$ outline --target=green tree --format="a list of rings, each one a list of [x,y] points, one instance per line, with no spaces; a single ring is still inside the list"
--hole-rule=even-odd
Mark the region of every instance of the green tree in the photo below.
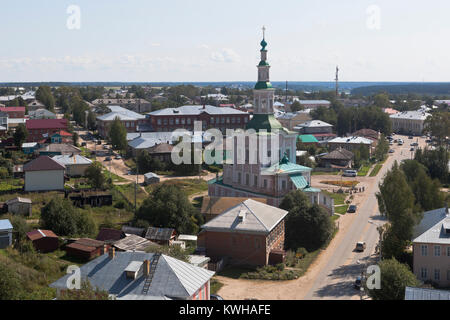
[[[333,223],[328,213],[317,204],[312,205],[304,193],[300,189],[289,193],[284,197],[279,207],[289,212],[285,221],[285,246],[290,249],[297,249],[302,247],[310,252],[318,249],[324,245],[329,240],[333,233],[334,229]]]
[[[303,110],[305,108],[297,101],[296,101],[292,103],[290,107],[292,112],[295,112]]]
[[[21,285],[20,277],[17,272],[3,262],[0,262],[0,275],[1,273],[0,282],[0,300],[20,300],[22,296]]]
[[[72,138],[74,146],[78,146],[79,136],[77,132],[74,132],[72,136]]]
[[[449,159],[449,153],[444,147],[440,147],[436,150],[424,149],[426,150],[418,149],[416,152],[414,159],[424,165],[428,170],[429,175],[433,179],[439,179],[442,184],[448,184],[450,181],[450,174],[448,165]]]
[[[60,236],[91,236],[95,234],[97,228],[92,216],[75,208],[69,199],[54,198],[46,205],[41,210],[41,215],[40,224],[42,228],[51,230]]]
[[[404,300],[406,286],[415,287],[421,285],[417,279],[406,264],[403,264],[394,259],[380,261],[379,265],[381,274],[381,288],[379,289],[368,290],[368,293],[371,298],[375,300]]]
[[[71,290],[62,290],[57,298],[60,300],[111,300],[107,291],[98,288],[94,288],[88,280],[86,280],[81,282],[80,289],[78,290],[75,289]]]
[[[49,110],[53,113],[55,106],[55,100],[52,94],[51,89],[49,86],[40,86],[36,92],[36,99],[43,103],[47,108]]]
[[[109,134],[113,148],[116,150],[126,150],[127,144],[126,135],[127,137],[127,130],[118,117],[116,117],[113,121],[110,127]]]
[[[379,161],[383,161],[385,158],[389,150],[389,144],[384,135],[385,134],[381,134],[380,138],[377,145],[375,149],[375,158]]]
[[[425,120],[424,124],[424,128],[423,132],[430,135],[435,139],[439,146],[449,146],[446,143],[448,137],[450,137],[450,112],[435,112],[429,117]]]
[[[87,179],[89,183],[93,188],[100,189],[104,188],[104,187],[106,183],[106,178],[104,174],[103,173],[103,166],[98,162],[94,162],[87,168],[85,172],[85,176]]]
[[[374,105],[381,108],[387,108],[391,107],[391,105],[388,94],[386,93],[380,93],[376,95],[375,95],[373,99],[374,101]]]
[[[203,222],[200,214],[192,205],[188,199],[187,195],[178,186],[166,184],[161,185],[156,187],[147,199],[145,199],[138,211],[135,220],[146,220],[151,226],[172,228],[176,229],[178,233],[195,233],[199,230],[198,226]]]
[[[26,140],[28,136],[28,132],[24,124],[19,124],[14,133],[13,137],[15,145],[20,148],[22,145]]]

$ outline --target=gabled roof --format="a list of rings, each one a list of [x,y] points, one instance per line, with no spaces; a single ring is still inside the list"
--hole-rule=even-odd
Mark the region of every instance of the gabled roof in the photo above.
[[[153,246],[159,246],[159,245],[149,240],[134,234],[130,234],[124,238],[114,242],[114,247],[115,247],[120,250],[127,251],[145,251],[148,247]]]
[[[280,162],[275,164],[268,168],[264,169],[263,168],[261,173],[264,175],[279,174],[290,174],[304,172],[308,171],[312,171],[312,169],[308,167],[300,165],[290,162],[286,155]]]
[[[161,144],[157,144],[153,147],[151,149],[149,152],[152,153],[171,153],[174,147],[173,146],[173,145],[166,143],[159,143]]]
[[[424,213],[423,218],[419,224],[415,228],[413,234],[413,243],[431,243],[450,244],[450,233],[446,233],[446,228],[450,228],[450,216],[447,208],[442,208],[430,211]]]
[[[96,240],[103,241],[116,241],[121,239],[125,237],[125,233],[121,230],[106,228],[102,228],[96,238]]]
[[[105,244],[103,241],[96,240],[88,238],[81,238],[74,242],[66,246],[66,247],[86,252],[91,252],[101,247]]]
[[[137,274],[136,279],[130,279],[126,277],[125,270],[132,262],[138,262],[142,263],[146,260],[151,261],[157,257],[154,253],[132,252],[116,252],[114,259],[110,259],[107,253],[80,267],[81,278],[86,277],[93,286],[106,291],[120,299],[127,300],[179,299],[187,299],[200,289],[203,285],[207,283],[214,274],[214,272],[194,266],[190,264],[165,255],[161,255],[158,261],[147,293],[143,293],[143,290],[146,278],[143,274],[141,267]],[[50,285],[50,287],[63,289],[67,288],[66,282],[70,275],[66,275]]]
[[[123,231],[127,234],[132,234],[137,235],[141,237],[141,236],[145,235],[146,229],[144,228],[139,228],[123,225],[122,227],[122,231]]]
[[[6,230],[13,229],[13,227],[11,223],[8,219],[2,219],[4,220],[0,220],[0,230]]]
[[[350,137],[337,137],[327,142],[330,143],[341,143],[350,144],[363,144],[370,145],[374,142],[372,140],[362,137],[348,136]]]
[[[339,148],[321,157],[321,159],[328,160],[350,160],[352,159],[354,155],[352,152],[342,148]]]
[[[352,136],[369,137],[369,138],[378,139],[380,135],[380,133],[374,130],[370,129],[364,129],[366,128],[358,130],[353,133],[352,132]]]
[[[34,230],[27,233],[26,234],[28,238],[32,241],[48,237],[51,238],[58,238],[58,237],[53,231],[49,230],[45,230],[37,229],[39,230]]]
[[[167,108],[158,110],[148,113],[151,116],[162,116],[185,115],[199,115],[204,112],[211,115],[230,115],[245,114],[249,114],[247,113],[233,108],[227,107],[217,107],[209,105],[187,105],[176,108]]]
[[[312,121],[307,121],[298,125],[298,127],[305,127],[309,128],[320,127],[330,127],[334,126],[330,124],[320,120],[310,120]]]
[[[11,199],[7,201],[6,202],[7,205],[11,205],[11,204],[19,202],[20,203],[26,203],[30,204],[32,203],[31,199],[27,198],[19,197],[15,197],[17,198]]]
[[[26,121],[26,127],[28,130],[39,129],[66,129],[68,126],[68,120],[66,119],[30,119]]]
[[[47,145],[37,150],[38,153],[43,152],[59,152],[63,154],[73,154],[71,153],[80,154],[82,150],[70,144],[61,144],[53,143],[48,145]]]
[[[229,209],[202,226],[202,229],[209,231],[229,231],[252,232],[268,234],[289,212],[251,199],[248,199]],[[239,220],[239,215],[244,217],[242,221]]]
[[[39,171],[58,170],[63,170],[65,169],[64,165],[62,165],[56,161],[47,156],[41,156],[31,161],[24,165],[23,170],[24,172],[33,171]]]
[[[203,198],[201,212],[202,214],[217,215],[221,214],[228,209],[237,205],[243,202],[249,198],[241,197],[213,197],[205,196]],[[262,203],[267,204],[267,198],[255,198],[252,200],[258,201]]]
[[[149,227],[145,235],[145,238],[150,240],[163,241],[168,241],[173,237],[175,233],[175,229],[171,228],[163,228]]]
[[[80,155],[57,155],[52,157],[52,159],[63,165],[83,165],[92,164],[92,160],[89,159]]]

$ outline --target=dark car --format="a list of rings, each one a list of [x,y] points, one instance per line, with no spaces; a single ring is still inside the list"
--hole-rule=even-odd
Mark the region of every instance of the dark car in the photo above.
[[[210,300],[224,300],[221,296],[213,294],[210,294]]]
[[[107,156],[109,157],[106,157],[104,161],[111,161],[111,157]]]
[[[390,149],[389,152],[390,153],[394,153],[396,151],[394,149]]]
[[[413,146],[410,150],[411,152],[415,151],[414,147]]]
[[[408,139],[413,139],[413,136],[409,136]]]
[[[355,213],[357,209],[357,206],[355,205],[350,205],[347,212],[350,213]]]
[[[362,280],[360,276],[358,276],[355,281],[354,284],[354,288],[358,290],[360,290],[362,284]]]
[[[85,147],[86,146],[86,142],[82,142],[81,146]]]

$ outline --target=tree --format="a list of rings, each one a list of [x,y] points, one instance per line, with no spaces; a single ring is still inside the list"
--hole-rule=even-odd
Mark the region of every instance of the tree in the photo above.
[[[439,179],[442,184],[446,184],[450,182],[450,176],[448,164],[449,160],[449,153],[444,147],[440,147],[436,150],[424,149],[426,150],[418,149],[416,152],[414,159],[424,165],[428,170],[429,175],[433,179]]]
[[[413,192],[416,200],[416,204],[420,206],[423,211],[428,211],[439,208],[444,207],[444,194],[440,191],[441,187],[439,180],[432,180],[427,172],[427,168],[415,160],[405,160],[400,167],[405,174],[407,181]]]
[[[73,206],[70,200],[57,197],[54,198],[46,205],[41,209],[41,215],[40,224],[42,228],[51,230],[60,236],[91,236],[96,233],[97,227],[91,215],[88,214],[79,210]]]
[[[377,145],[375,149],[375,158],[379,161],[383,161],[385,158],[389,150],[389,144],[384,135],[385,134],[381,134],[380,138]]]
[[[54,110],[55,104],[55,100],[52,94],[51,89],[49,86],[40,86],[36,92],[36,99],[43,103],[47,108],[49,110],[53,112]]]
[[[381,108],[389,108],[391,105],[389,98],[389,95],[386,93],[380,93],[376,95],[375,95],[373,99],[374,101],[374,105]]]
[[[375,300],[403,300],[404,298],[406,286],[415,287],[419,286],[420,284],[416,277],[410,270],[408,266],[399,262],[395,259],[388,259],[380,262],[379,264],[381,275],[381,289],[376,289],[368,290],[368,293],[371,298]]]
[[[88,112],[87,121],[87,128],[90,130],[95,130],[96,128],[96,119],[95,114],[91,111]]]
[[[74,146],[78,146],[78,144],[79,136],[77,132],[74,132],[72,136]]]
[[[439,146],[449,146],[446,143],[447,137],[450,137],[450,112],[435,112],[429,117],[425,120],[424,124],[424,128],[423,132],[432,136],[437,142]]]
[[[170,184],[163,184],[156,187],[147,199],[142,204],[137,213],[135,220],[146,220],[151,226],[160,227],[172,228],[176,229],[178,233],[196,233],[203,219],[197,210],[193,207],[184,191],[179,188],[178,186]]]
[[[290,107],[292,112],[297,112],[302,110],[305,108],[297,101],[296,101],[292,103]]]
[[[330,239],[334,230],[334,225],[328,213],[317,204],[312,205],[304,193],[300,189],[289,193],[284,197],[279,208],[289,211],[285,223],[286,228],[285,245],[288,249],[297,249],[302,247],[311,252],[320,248]]]
[[[92,187],[97,189],[101,189],[105,186],[106,180],[106,178],[103,173],[103,166],[98,162],[94,162],[87,168],[85,172],[85,176]]]
[[[22,296],[21,287],[21,283],[20,278],[17,272],[13,269],[4,263],[0,261],[0,275],[1,273],[0,282],[0,300],[20,300]]]
[[[112,145],[115,150],[125,150],[127,146],[127,140],[126,138],[127,134],[127,130],[118,117],[116,117],[113,121],[110,128],[109,132],[109,136],[111,140]]]
[[[88,280],[86,280],[81,282],[80,288],[79,290],[75,289],[69,290],[62,290],[58,298],[60,300],[110,300],[108,291],[103,290],[98,288],[94,288]]]
[[[28,132],[24,124],[19,124],[13,136],[14,142],[16,146],[20,148],[22,145],[26,140],[28,136]]]
[[[403,251],[408,241],[411,240],[414,226],[419,222],[421,217],[420,210],[415,204],[415,197],[406,179],[405,175],[396,162],[395,162],[391,170],[386,175],[383,181],[379,186],[379,191],[376,195],[380,212],[382,215],[386,216],[391,225],[389,231],[398,241],[392,242],[398,245],[398,249],[390,251],[399,253]]]

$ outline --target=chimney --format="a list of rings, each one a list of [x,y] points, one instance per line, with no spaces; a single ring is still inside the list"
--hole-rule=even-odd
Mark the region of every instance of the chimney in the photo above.
[[[147,277],[150,273],[150,262],[149,260],[145,260],[143,263],[143,273],[144,277]]]
[[[115,257],[115,248],[113,247],[112,246],[109,250],[109,257],[110,259],[114,259]]]

